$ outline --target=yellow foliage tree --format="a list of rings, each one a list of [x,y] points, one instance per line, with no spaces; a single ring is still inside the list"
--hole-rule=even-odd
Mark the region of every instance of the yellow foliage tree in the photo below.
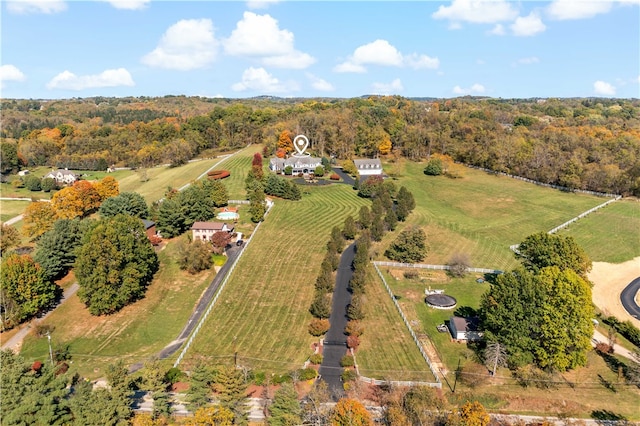
[[[111,176],[107,176],[100,181],[99,181],[94,184],[94,187],[98,194],[101,202],[108,198],[113,197],[119,195],[119,184],[117,180]]]
[[[23,221],[24,225],[22,229],[23,234],[30,237],[37,237],[43,234],[51,228],[56,220],[57,219],[55,210],[51,204],[47,202],[31,202],[26,208],[23,217]]]
[[[277,145],[278,148],[282,148],[283,149],[288,153],[292,152],[294,147],[293,146],[292,133],[288,130],[283,130],[280,134]]]
[[[392,148],[392,143],[388,135],[385,135],[385,136],[382,141],[378,146],[378,150],[380,154],[384,155],[388,155],[391,152]]]
[[[209,407],[204,407],[200,408],[195,412],[193,417],[189,418],[185,424],[188,426],[232,426],[234,415],[229,409],[219,406],[213,406]]]
[[[73,188],[77,190],[83,206],[83,215],[90,211],[95,209],[99,207],[101,203],[101,199],[100,195],[92,183],[84,180],[79,180],[81,181],[77,181],[73,184]]]
[[[460,409],[459,413],[450,414],[447,420],[447,425],[456,426],[488,426],[490,422],[490,417],[482,404],[477,401],[471,402],[467,401]]]
[[[66,219],[71,219],[83,216],[85,211],[84,204],[78,189],[74,186],[64,188],[54,194],[51,200],[51,206],[57,218]]]
[[[330,419],[330,424],[333,426],[372,426],[373,422],[370,414],[363,405],[363,404],[354,399],[349,398],[339,399],[332,413]]]

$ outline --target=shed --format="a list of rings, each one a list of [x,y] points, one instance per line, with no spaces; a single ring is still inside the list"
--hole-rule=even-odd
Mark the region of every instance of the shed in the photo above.
[[[449,327],[453,339],[460,341],[477,341],[482,339],[483,333],[478,330],[479,321],[477,317],[470,318],[466,317],[452,316],[449,322]]]

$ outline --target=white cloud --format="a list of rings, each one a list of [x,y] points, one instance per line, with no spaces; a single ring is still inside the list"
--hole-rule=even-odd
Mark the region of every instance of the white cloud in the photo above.
[[[132,10],[141,10],[146,8],[152,0],[103,0],[111,4],[111,5],[117,9]]]
[[[615,87],[609,83],[603,81],[597,80],[599,81],[594,82],[593,86],[595,95],[596,94],[601,95],[611,96],[615,95],[616,91]]]
[[[502,36],[506,34],[506,32],[503,25],[501,24],[496,24],[489,32],[488,30],[488,34]]]
[[[539,63],[539,58],[534,56],[530,57],[527,57],[519,59],[517,62],[520,64],[528,65],[531,64]]]
[[[263,68],[258,68],[250,67],[243,72],[242,81],[232,85],[232,90],[237,91],[242,91],[251,90],[260,92],[277,93],[288,92],[298,90],[297,84],[292,82],[286,85],[281,82],[270,74]]]
[[[344,62],[334,67],[334,72],[354,72],[361,73],[366,72],[365,65],[376,65],[401,67],[406,66],[416,69],[422,69],[424,68],[435,69],[439,67],[439,59],[430,57],[426,55],[414,53],[409,55],[404,55],[386,40],[377,39],[373,42],[360,46],[354,50],[354,53]]]
[[[307,77],[311,82],[312,87],[317,90],[322,91],[334,91],[335,87],[330,83],[325,80],[318,77],[310,73],[305,74]]]
[[[26,80],[24,73],[15,66],[10,64],[0,66],[0,87],[4,87],[4,81],[14,81],[21,82]]]
[[[181,20],[169,27],[155,49],[141,58],[141,62],[147,66],[185,71],[204,67],[212,63],[217,56],[218,42],[214,36],[214,28],[210,19],[193,19],[191,20]]]
[[[485,92],[485,88],[483,85],[476,83],[477,84],[473,84],[470,88],[463,88],[459,86],[456,85],[453,89],[453,93],[456,94],[462,95],[481,94]]]
[[[547,29],[545,25],[540,18],[536,13],[532,12],[532,13],[525,17],[518,17],[510,27],[512,31],[515,36],[532,36],[538,33],[543,32]]]
[[[400,79],[396,78],[390,83],[381,83],[377,82],[373,83],[372,88],[374,94],[383,95],[389,95],[396,94],[404,90],[403,86]]]
[[[124,68],[106,70],[99,74],[95,75],[78,76],[67,70],[55,76],[46,86],[49,89],[84,90],[90,88],[112,87],[125,86],[134,86],[135,84],[129,72]]]
[[[263,64],[282,68],[303,69],[316,62],[315,58],[308,54],[295,50],[294,45],[294,34],[288,30],[280,29],[277,20],[268,15],[258,15],[252,12],[244,12],[243,19],[239,21],[229,37],[223,41],[225,53],[234,56],[261,57]]]
[[[7,10],[12,13],[21,14],[39,13],[50,14],[61,12],[67,9],[67,5],[65,1],[59,0],[17,0],[13,1],[7,1]]]
[[[246,4],[249,9],[265,9],[269,7],[271,5],[279,3],[280,0],[250,0],[246,2]]]
[[[613,3],[612,1],[597,0],[593,1],[559,0],[554,0],[546,9],[546,13],[551,19],[562,20],[569,20],[586,19],[591,18],[599,14],[607,13],[611,10]]]
[[[436,12],[431,15],[435,19],[445,19],[456,22],[485,23],[494,23],[504,21],[512,21],[519,13],[513,8],[511,3],[504,0],[453,0],[450,6],[440,6]]]

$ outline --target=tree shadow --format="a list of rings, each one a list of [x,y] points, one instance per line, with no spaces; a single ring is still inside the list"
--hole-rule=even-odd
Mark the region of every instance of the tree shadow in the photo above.
[[[602,375],[598,374],[598,378],[600,383],[601,384],[607,389],[613,392],[613,393],[617,393],[617,390],[613,384],[613,383],[603,377]]]
[[[484,281],[488,282],[491,284],[495,284],[497,278],[499,274],[493,273],[485,273],[484,276]]]
[[[619,422],[623,424],[627,424],[627,419],[623,415],[607,410],[595,410],[591,412],[591,418],[595,420],[599,424],[610,424],[611,421]]]
[[[467,318],[473,318],[478,316],[478,311],[475,309],[471,307],[467,306],[460,306],[454,311],[454,315],[457,316]]]

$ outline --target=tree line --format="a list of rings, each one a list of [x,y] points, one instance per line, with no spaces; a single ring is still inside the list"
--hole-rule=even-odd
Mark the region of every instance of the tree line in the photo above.
[[[461,98],[424,101],[399,97],[372,97],[351,99],[233,100],[211,100],[181,97],[131,99],[110,98],[39,102],[37,108],[28,101],[3,101],[3,128],[0,137],[3,158],[2,174],[35,165],[47,165],[77,169],[97,169],[108,165],[147,167],[166,163],[179,165],[195,157],[257,143],[265,144],[267,155],[283,155],[282,132],[306,134],[310,142],[309,151],[317,155],[343,159],[381,156],[425,160],[436,154],[449,155],[453,160],[568,188],[639,195],[640,188],[640,101],[619,99],[543,99],[516,100]]]

